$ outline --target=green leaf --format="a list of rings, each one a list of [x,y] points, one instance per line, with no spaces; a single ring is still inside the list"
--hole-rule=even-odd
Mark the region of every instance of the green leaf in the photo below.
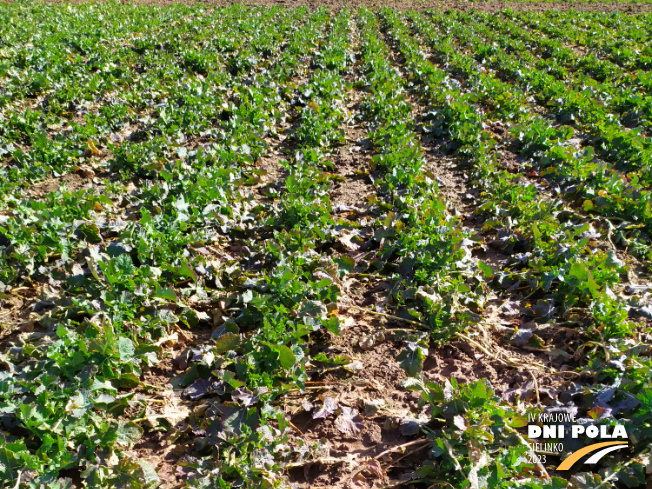
[[[164,308],[157,311],[157,315],[158,319],[164,323],[171,325],[177,323],[179,320],[179,318],[167,308]]]
[[[138,345],[138,346],[135,350],[134,356],[138,356],[143,355],[147,353],[157,353],[161,352],[162,348],[161,347],[156,345],[142,343]]]
[[[121,361],[127,361],[132,360],[135,352],[135,347],[130,339],[122,336],[118,337],[118,350],[119,356]]]
[[[414,377],[422,371],[423,361],[425,360],[427,353],[427,349],[423,347],[415,341],[408,341],[403,351],[398,355],[397,359],[408,375]]]
[[[136,387],[140,384],[140,380],[134,374],[130,373],[123,373],[117,378],[111,379],[111,383],[117,388],[126,389],[130,389]]]
[[[593,274],[589,273],[587,279],[587,287],[594,298],[599,298],[601,295],[600,291],[600,287],[595,280],[593,276]]]
[[[141,480],[144,484],[144,488],[152,488],[158,487],[161,482],[153,466],[148,462],[144,460],[139,459],[137,462],[140,466],[142,470],[142,476]]]
[[[99,195],[98,197],[97,195],[97,200],[101,203],[102,203],[108,206],[113,206],[113,201],[112,203],[111,199],[104,195]]]
[[[136,273],[136,269],[130,256],[126,253],[120,255],[112,260],[115,265],[115,270],[124,275],[128,276],[132,276]]]
[[[327,318],[329,319],[322,319],[321,322],[322,324],[326,329],[334,334],[339,335],[340,333],[340,323],[338,318],[334,316],[331,316]]]
[[[83,223],[78,229],[78,233],[89,243],[96,244],[101,242],[102,238],[98,226],[94,223]]]
[[[226,332],[215,341],[215,353],[220,354],[235,350],[240,345],[241,341],[240,335],[232,332]]]
[[[474,398],[483,400],[490,399],[494,394],[493,389],[483,380],[479,380],[469,384],[469,388]]]
[[[93,405],[88,391],[82,391],[77,393],[70,398],[66,407],[66,409],[73,417],[77,418],[81,418]]]
[[[539,230],[535,222],[534,224],[533,222],[532,227],[533,235],[536,240],[539,240],[542,236],[542,234]]]
[[[283,368],[288,369],[292,368],[296,364],[296,359],[294,354],[291,349],[286,346],[282,345],[275,345],[274,349],[279,353],[279,360]]]
[[[552,479],[550,489],[564,489],[568,487],[568,481],[562,478],[553,476]]]
[[[526,418],[520,417],[514,417],[509,421],[508,425],[514,428],[520,428],[524,427],[528,425],[528,421]]]
[[[494,275],[494,273],[493,268],[481,261],[478,261],[477,265],[483,273],[485,278],[489,280],[493,279]]]
[[[355,263],[354,259],[348,256],[342,256],[334,260],[338,266],[338,272],[340,272],[340,276],[342,276],[346,273],[352,273],[355,267]]]
[[[187,262],[182,262],[179,270],[179,274],[182,276],[189,278],[195,282],[196,284],[197,282],[197,278],[196,274],[192,268],[191,268]]]
[[[244,408],[228,406],[223,406],[222,409],[223,412],[221,425],[223,430],[237,435],[241,434],[242,427],[245,425],[252,429],[256,429],[259,424],[259,418],[257,409],[255,408],[248,409]]]
[[[416,377],[407,377],[400,385],[409,391],[426,391],[426,387],[423,381]]]
[[[154,295],[159,298],[170,301],[175,302],[177,301],[177,296],[175,292],[172,288],[168,287],[160,288],[158,286]]]
[[[136,443],[141,437],[143,433],[143,431],[140,427],[133,423],[121,421],[119,421],[118,427],[116,431],[117,437],[117,443],[126,447],[129,447]]]

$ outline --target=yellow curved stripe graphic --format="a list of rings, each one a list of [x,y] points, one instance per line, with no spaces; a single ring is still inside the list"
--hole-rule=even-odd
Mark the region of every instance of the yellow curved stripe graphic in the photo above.
[[[578,460],[584,456],[601,448],[618,444],[623,445],[627,445],[627,442],[619,441],[614,441],[610,442],[605,442],[593,444],[583,448],[575,452],[570,456],[563,461],[557,468],[557,470],[569,470]]]

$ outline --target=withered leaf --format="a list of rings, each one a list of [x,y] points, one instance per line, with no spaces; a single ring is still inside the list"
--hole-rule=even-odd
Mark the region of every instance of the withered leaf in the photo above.
[[[322,408],[317,411],[313,414],[313,419],[318,419],[325,418],[329,416],[335,412],[338,408],[338,407],[334,400],[327,396],[324,399]]]
[[[342,406],[340,410],[340,414],[334,423],[339,431],[348,435],[354,435],[360,432],[362,425],[362,420],[356,409]]]

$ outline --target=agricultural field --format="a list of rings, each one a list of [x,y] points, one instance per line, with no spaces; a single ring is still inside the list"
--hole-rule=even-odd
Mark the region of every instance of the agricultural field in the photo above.
[[[54,4],[22,2],[0,4],[0,487],[13,488],[532,488],[567,489],[652,487],[652,17],[641,4],[634,13],[513,9],[393,9],[360,5],[323,8],[269,6]],[[578,462],[568,471],[558,467],[570,454],[592,443],[613,440],[622,429],[625,443],[593,464]],[[597,430],[602,435],[532,439],[548,418]]]

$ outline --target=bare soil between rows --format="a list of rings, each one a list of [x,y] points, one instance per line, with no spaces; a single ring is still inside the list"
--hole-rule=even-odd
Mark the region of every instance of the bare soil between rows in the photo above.
[[[323,1],[307,0],[258,0],[254,1],[226,0],[201,0],[197,2],[190,0],[135,0],[128,2],[123,0],[123,3],[133,3],[139,5],[169,5],[177,3],[212,5],[223,7],[238,4],[250,7],[267,6],[281,6],[291,8],[306,6],[313,10],[323,6],[334,12],[345,6],[355,10],[361,7],[374,8],[388,7],[397,10],[423,10],[428,9],[447,10],[495,12],[503,11],[508,9],[516,11],[568,11],[572,10],[584,12],[621,12],[632,14],[652,12],[652,3],[611,3],[593,2],[589,3],[579,2],[519,2],[485,1],[474,2],[466,1],[434,1],[430,0],[415,2],[392,0],[329,0]],[[89,0],[75,0],[63,2],[55,0],[49,3],[85,3]]]

